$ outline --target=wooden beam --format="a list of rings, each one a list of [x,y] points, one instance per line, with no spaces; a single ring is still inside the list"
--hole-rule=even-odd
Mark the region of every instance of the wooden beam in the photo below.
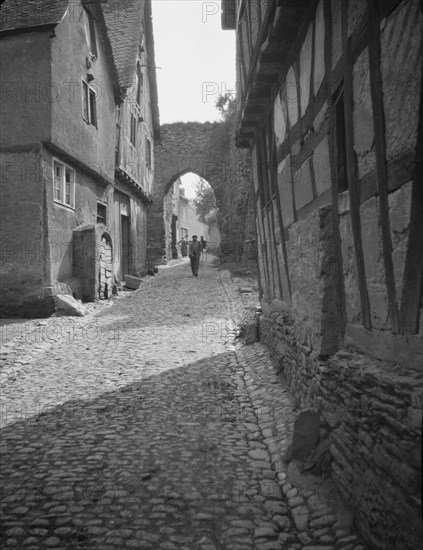
[[[370,305],[366,278],[364,258],[362,243],[360,217],[360,199],[354,147],[353,114],[353,69],[352,65],[350,41],[348,37],[347,20],[347,2],[342,2],[342,38],[344,62],[344,110],[346,133],[346,158],[348,182],[350,191],[351,213],[351,219],[359,288],[361,305],[362,321],[365,328],[370,329],[371,325]]]
[[[403,280],[403,288],[401,304],[401,325],[402,329],[405,334],[416,334],[419,330],[419,318],[422,299],[423,287],[423,69],[420,87],[420,100],[414,174],[413,180],[411,206],[411,215],[409,231],[409,236]]]
[[[370,82],[372,105],[376,161],[376,168],[379,196],[379,221],[381,226],[385,276],[388,298],[388,311],[391,329],[395,334],[400,332],[399,314],[396,295],[396,289],[392,255],[392,244],[390,224],[388,196],[388,184],[386,155],[385,124],[381,67],[380,34],[380,15],[378,11],[377,3],[372,0],[367,0],[368,18],[368,39]]]
[[[413,179],[415,153],[409,152],[401,156],[390,160],[387,165],[387,176],[388,192],[392,192]],[[360,180],[360,202],[363,203],[372,197],[378,195],[378,184],[376,171],[373,171]]]
[[[283,224],[281,208],[279,197],[279,193],[277,177],[276,148],[274,129],[274,116],[269,117],[268,132],[270,139],[268,139],[269,147],[269,153],[268,158],[269,162],[270,182],[271,192],[275,198],[272,202],[272,227],[274,238],[274,248],[277,260],[278,280],[281,299],[284,300],[283,286],[282,281],[282,274],[281,270],[286,267],[286,261],[287,259],[284,253]],[[280,238],[284,266],[282,266],[278,259],[279,257],[279,252],[277,242]],[[279,230],[279,235],[276,237],[275,223],[274,218],[276,214],[278,216]]]

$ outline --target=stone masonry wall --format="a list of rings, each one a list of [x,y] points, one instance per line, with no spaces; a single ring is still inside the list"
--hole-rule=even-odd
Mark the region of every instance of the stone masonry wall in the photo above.
[[[192,172],[204,178],[213,188],[220,214],[219,219],[219,226],[223,256],[241,259],[245,246],[245,240],[255,238],[254,227],[254,208],[250,201],[251,177],[251,162],[247,151],[236,149],[234,144],[233,121],[229,119],[221,122],[201,123],[194,122],[167,124],[161,127],[161,145],[155,147],[155,178],[153,204],[148,217],[148,261],[160,264],[170,259],[166,253],[165,232],[165,215],[164,199],[174,181],[183,174]]]
[[[420,479],[422,406],[423,398],[423,374],[401,369],[394,364],[377,360],[363,354],[340,351],[327,360],[319,360],[317,353],[311,350],[315,333],[295,323],[288,313],[274,312],[260,318],[260,338],[272,351],[280,370],[288,381],[290,391],[296,396],[300,409],[315,408],[320,411],[322,434],[329,438],[332,461],[330,474],[346,500],[354,509],[358,526],[374,550],[412,550],[419,548],[422,535]]]

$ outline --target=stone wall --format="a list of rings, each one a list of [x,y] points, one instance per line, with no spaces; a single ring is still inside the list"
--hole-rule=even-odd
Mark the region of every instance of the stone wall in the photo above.
[[[204,178],[213,188],[219,210],[219,229],[223,254],[241,259],[245,246],[245,240],[255,238],[254,223],[254,206],[251,200],[251,162],[247,151],[236,149],[234,145],[233,119],[228,119],[222,122],[202,123],[192,122],[161,125],[161,145],[155,147],[155,178],[153,204],[148,217],[148,261],[155,263],[161,263],[171,259],[167,253],[165,223],[165,208],[164,200],[172,184],[183,174],[192,172]]]
[[[299,407],[305,409],[314,408],[320,412],[321,436],[329,438],[332,461],[330,475],[354,510],[358,527],[374,550],[412,550],[419,548],[422,535],[420,481],[423,374],[400,368],[392,362],[381,361],[359,353],[341,351],[322,361],[312,347],[317,335],[313,330],[295,322],[289,314],[274,311],[260,317],[260,340],[269,346],[280,370],[287,379],[291,392],[296,396]]]

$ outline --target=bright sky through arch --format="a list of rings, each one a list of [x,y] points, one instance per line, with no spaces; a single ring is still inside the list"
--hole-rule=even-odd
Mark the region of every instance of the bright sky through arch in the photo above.
[[[215,106],[217,95],[235,91],[235,31],[221,30],[221,0],[153,0],[152,4],[156,65],[162,69],[157,69],[160,120],[161,124],[182,121],[197,121],[201,122],[219,120],[220,116]]]

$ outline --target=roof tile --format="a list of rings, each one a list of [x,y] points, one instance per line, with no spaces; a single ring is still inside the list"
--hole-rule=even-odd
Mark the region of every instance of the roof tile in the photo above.
[[[4,31],[41,26],[60,22],[66,11],[69,4],[69,0],[5,0],[0,9],[0,31]]]

